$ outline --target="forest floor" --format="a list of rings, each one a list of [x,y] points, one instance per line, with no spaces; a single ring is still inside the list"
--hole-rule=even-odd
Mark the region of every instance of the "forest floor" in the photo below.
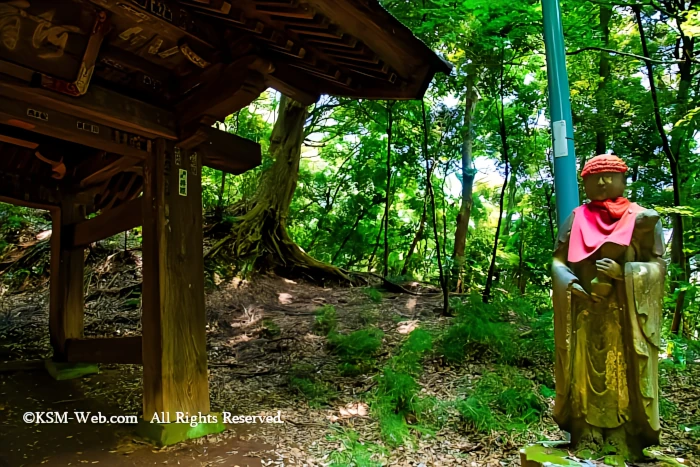
[[[207,295],[207,332],[212,410],[244,415],[275,415],[280,411],[283,424],[232,425],[227,432],[157,450],[136,438],[129,425],[35,425],[22,422],[22,414],[28,410],[101,412],[108,415],[133,415],[141,412],[141,368],[134,365],[101,365],[101,374],[74,380],[54,382],[44,371],[0,372],[0,466],[65,465],[89,464],[135,466],[161,464],[191,466],[314,466],[331,465],[450,466],[488,466],[519,465],[518,449],[529,441],[563,439],[551,416],[552,397],[545,397],[546,408],[537,421],[528,425],[526,434],[495,430],[478,431],[463,424],[455,413],[445,410],[446,423],[434,433],[417,433],[412,443],[385,450],[378,421],[368,406],[380,369],[395,353],[407,334],[416,326],[433,331],[448,328],[452,319],[440,316],[441,297],[429,294],[368,293],[366,288],[325,288],[272,276],[261,276],[250,282],[236,279],[222,283]],[[138,335],[140,331],[140,251],[114,254],[90,253],[86,284],[85,336],[89,337]],[[48,334],[48,281],[27,281],[16,290],[5,290],[0,303],[0,362],[37,360],[51,355]],[[663,396],[662,449],[666,455],[683,460],[682,465],[693,465],[700,460],[700,438],[693,429],[700,424],[700,365],[689,365],[684,370],[667,373],[661,382]],[[383,331],[382,346],[373,364],[374,370],[352,378],[338,373],[338,356],[330,351],[325,338],[313,328],[319,307],[334,306],[340,333],[365,328],[369,323]],[[486,354],[475,352],[460,365],[448,366],[439,355],[427,354],[418,382],[420,395],[446,401],[458,399],[495,367]],[[519,369],[526,378],[536,379],[553,371],[552,364],[540,362]],[[293,368],[305,368],[317,386],[310,392],[291,379]]]

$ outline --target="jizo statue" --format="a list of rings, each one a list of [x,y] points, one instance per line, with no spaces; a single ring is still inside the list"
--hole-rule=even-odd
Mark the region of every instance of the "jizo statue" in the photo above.
[[[607,445],[628,459],[641,459],[643,448],[659,443],[658,353],[660,345],[662,303],[666,265],[661,258],[664,251],[663,231],[657,212],[640,206],[624,197],[627,165],[615,155],[599,155],[587,162],[581,174],[589,202],[575,209],[560,228],[556,244],[552,269],[556,360],[555,367],[556,395],[554,418],[561,428],[571,434],[572,445],[577,449],[589,448],[595,451]]]

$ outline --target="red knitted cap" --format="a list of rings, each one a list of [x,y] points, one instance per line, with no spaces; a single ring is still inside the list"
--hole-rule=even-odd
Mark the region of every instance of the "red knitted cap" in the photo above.
[[[628,169],[626,164],[620,157],[610,154],[605,154],[596,156],[589,160],[585,165],[581,174],[582,177],[593,174],[609,172],[616,172],[625,173]]]

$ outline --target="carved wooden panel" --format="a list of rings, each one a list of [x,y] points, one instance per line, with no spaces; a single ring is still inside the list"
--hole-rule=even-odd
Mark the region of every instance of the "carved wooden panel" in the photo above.
[[[58,2],[51,0],[23,0],[0,3],[0,58],[40,72],[49,76],[70,82],[77,80],[94,26],[98,17],[95,8],[86,8],[78,2]]]

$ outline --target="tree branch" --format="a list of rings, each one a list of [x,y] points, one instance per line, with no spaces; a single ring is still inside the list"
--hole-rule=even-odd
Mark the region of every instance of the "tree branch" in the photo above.
[[[634,58],[647,63],[663,64],[678,64],[683,63],[683,60],[672,60],[670,61],[658,60],[630,53],[617,51],[612,49],[603,48],[594,46],[589,46],[570,52],[566,52],[566,55],[576,55],[583,52],[588,51],[600,51],[607,52],[613,54]]]

